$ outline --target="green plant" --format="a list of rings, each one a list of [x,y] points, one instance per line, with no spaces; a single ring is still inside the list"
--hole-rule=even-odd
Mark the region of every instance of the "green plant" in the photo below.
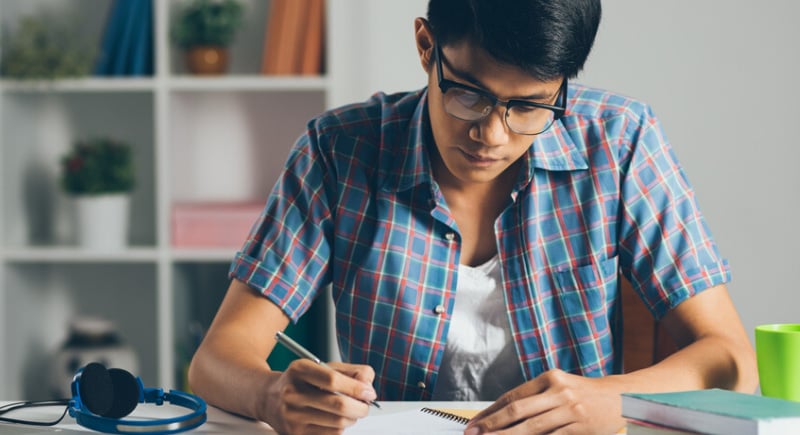
[[[177,19],[173,25],[172,32],[173,39],[180,47],[187,48],[204,45],[213,46],[226,46],[231,43],[241,23],[243,8],[237,0],[195,0],[179,13]]]
[[[62,173],[62,187],[68,193],[76,195],[94,195],[108,193],[119,193],[131,191],[135,184],[135,177],[131,146],[125,142],[105,137],[98,137],[85,140],[76,141],[70,151],[61,159]]]
[[[2,56],[0,60],[0,74],[19,79],[51,79],[86,76],[91,72],[96,51],[86,42],[80,39],[75,32],[68,24],[44,15],[34,17],[27,17],[21,21],[17,30],[13,34],[5,35],[3,39]]]

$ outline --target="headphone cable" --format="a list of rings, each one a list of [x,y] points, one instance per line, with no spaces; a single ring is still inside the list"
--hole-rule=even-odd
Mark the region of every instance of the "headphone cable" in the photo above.
[[[57,424],[62,421],[68,411],[69,399],[60,399],[56,400],[36,401],[26,401],[10,403],[0,407],[0,422],[42,426],[52,426]],[[6,413],[21,409],[35,407],[44,407],[47,406],[65,406],[64,410],[59,418],[54,421],[40,421],[24,420],[6,417],[2,417]]]

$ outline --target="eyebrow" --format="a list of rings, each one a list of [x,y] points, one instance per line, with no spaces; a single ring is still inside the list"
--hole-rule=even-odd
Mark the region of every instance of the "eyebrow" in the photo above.
[[[487,86],[471,74],[467,72],[461,71],[453,67],[446,58],[442,55],[442,62],[455,77],[471,84],[483,91],[495,95],[489,91]],[[506,99],[508,100],[548,100],[554,98],[561,88],[559,87],[554,94],[543,92],[522,96],[517,96]]]

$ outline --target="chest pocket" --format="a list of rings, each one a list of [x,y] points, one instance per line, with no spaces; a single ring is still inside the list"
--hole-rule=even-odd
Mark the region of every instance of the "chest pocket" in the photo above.
[[[568,347],[564,349],[559,360],[569,366],[560,368],[588,376],[602,376],[613,371],[613,337],[610,320],[615,311],[618,274],[618,257],[613,257],[598,263],[556,272],[555,277],[558,288],[557,297],[561,312],[559,317],[565,322],[571,339]]]

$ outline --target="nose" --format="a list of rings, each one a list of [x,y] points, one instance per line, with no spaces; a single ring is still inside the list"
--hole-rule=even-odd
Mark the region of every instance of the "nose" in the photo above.
[[[480,142],[488,146],[499,146],[507,143],[509,139],[509,131],[504,118],[507,109],[501,105],[497,105],[488,116],[476,122],[470,130],[471,139],[477,142]]]

